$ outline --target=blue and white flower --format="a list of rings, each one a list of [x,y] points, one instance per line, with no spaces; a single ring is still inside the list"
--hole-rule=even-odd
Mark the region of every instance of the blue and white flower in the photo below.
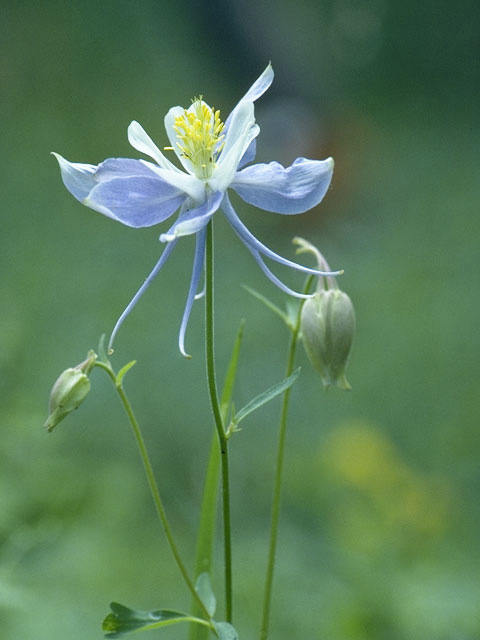
[[[196,246],[192,276],[179,335],[179,350],[186,356],[184,345],[185,332],[204,263],[206,226],[216,211],[221,209],[236,233],[249,250],[266,276],[286,293],[300,297],[304,296],[291,290],[272,273],[264,261],[265,257],[303,272],[319,275],[331,275],[295,263],[276,254],[257,239],[244,225],[232,207],[227,191],[232,188],[246,202],[265,210],[289,215],[306,212],[321,201],[330,185],[334,164],[332,158],[322,161],[297,158],[288,169],[275,162],[245,166],[254,159],[259,126],[255,123],[254,102],[272,85],[273,70],[270,64],[243,97],[223,125],[219,113],[198,97],[187,110],[179,106],[171,108],[165,117],[165,126],[170,146],[163,149],[174,152],[183,168],[177,168],[155,144],[138,122],[133,121],[128,128],[128,141],[138,151],[154,161],[119,158],[110,158],[98,165],[71,163],[56,153],[65,186],[75,198],[87,206],[117,221],[134,228],[148,227],[165,221],[179,209],[180,213],[173,225],[159,237],[166,246],[158,262],[116,323],[110,341],[110,347],[120,326],[163,266],[181,236],[196,234]]]

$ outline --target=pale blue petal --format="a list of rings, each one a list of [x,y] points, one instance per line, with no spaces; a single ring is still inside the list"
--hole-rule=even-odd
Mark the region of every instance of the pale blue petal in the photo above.
[[[60,155],[52,151],[59,164],[63,182],[68,191],[78,200],[82,202],[96,184],[94,175],[97,168],[95,165],[78,163],[71,163]]]
[[[238,169],[239,169],[250,163],[255,159],[256,153],[256,139],[254,138],[249,145],[247,149],[241,159],[238,165]]]
[[[322,161],[310,160],[298,157],[288,169],[275,161],[268,164],[258,164],[245,168],[237,173],[230,186],[247,202],[262,209],[284,214],[296,214],[305,212],[319,203],[327,192],[332,176],[334,163],[332,158]]]
[[[223,193],[215,192],[210,194],[204,204],[199,207],[190,209],[184,209],[181,213],[176,221],[168,231],[160,236],[160,242],[169,242],[179,237],[196,233],[208,223],[212,216],[218,209],[222,200]]]
[[[176,172],[180,171],[174,164],[169,161],[155,144],[138,122],[132,121],[128,128],[128,132],[127,132],[129,143],[138,151],[153,158],[159,166],[164,169]]]
[[[139,176],[146,177],[153,177],[152,168],[156,166],[151,163],[135,159],[119,158],[109,158],[97,166],[95,174],[95,183],[105,182],[115,178],[137,177]]]
[[[151,163],[136,160],[119,158],[107,159],[98,166],[79,163],[71,163],[59,155],[54,154],[60,165],[63,181],[66,187],[74,197],[87,206],[111,218],[136,228],[154,225],[163,221],[178,209],[188,196],[180,189],[163,180],[151,169],[156,167]]]
[[[298,298],[305,299],[309,298],[314,296],[316,294],[305,294],[297,292],[291,289],[280,280],[267,266],[259,253],[250,246],[246,245],[252,254],[257,263],[260,267],[264,274],[278,287],[287,294]]]
[[[195,299],[196,301],[201,299],[205,297],[206,293],[206,282],[204,282],[203,287],[201,291],[195,295]]]
[[[191,280],[185,308],[179,332],[179,349],[182,355],[187,358],[192,357],[186,353],[184,345],[185,335],[193,303],[196,296],[198,285],[204,262],[206,232],[206,228],[204,227],[197,233],[196,240],[196,246],[193,267]]]
[[[124,321],[136,305],[139,300],[163,266],[172,252],[177,241],[175,241],[166,246],[160,258],[152,271],[137,292],[119,318],[113,330],[109,340],[108,349],[111,349],[117,333]]]
[[[83,202],[86,206],[110,216],[128,226],[138,228],[151,226],[162,222],[175,212],[183,203],[187,197],[185,193],[166,182],[152,172],[148,175],[120,177],[97,183]]]
[[[291,261],[280,256],[271,250],[258,240],[245,226],[241,221],[234,210],[230,202],[227,194],[225,194],[222,204],[222,209],[227,218],[241,240],[250,248],[281,264],[306,273],[323,276],[340,275],[343,271],[329,272],[321,271],[309,268]]]

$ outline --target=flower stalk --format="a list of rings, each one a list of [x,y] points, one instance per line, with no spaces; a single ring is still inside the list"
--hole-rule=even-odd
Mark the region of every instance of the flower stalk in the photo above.
[[[272,503],[270,536],[264,594],[262,621],[261,625],[260,640],[266,640],[269,632],[271,603],[278,534],[278,528],[280,515],[281,495],[284,461],[286,435],[288,412],[290,399],[291,387],[288,387],[284,392],[283,396],[279,427],[273,496]],[[286,378],[293,373],[300,330],[302,304],[300,304],[295,323],[291,328],[291,334],[288,352],[286,370]],[[309,276],[304,289],[305,295],[310,289],[313,276]]]
[[[96,360],[95,365],[106,371],[113,383],[131,425],[132,429],[139,451],[140,455],[154,503],[163,529],[174,559],[186,585],[204,617],[207,621],[211,622],[211,617],[208,611],[197,592],[184,564],[174,538],[156,480],[145,442],[140,427],[128,398],[124,390],[123,385],[109,365],[101,361]]]
[[[230,496],[228,441],[221,413],[216,381],[214,343],[214,287],[213,254],[214,250],[213,241],[213,223],[211,220],[207,225],[206,243],[205,282],[206,282],[205,303],[206,356],[207,380],[210,399],[215,425],[217,431],[221,462],[222,476],[222,499],[224,546],[225,596],[226,622],[232,622],[232,556],[231,533]]]

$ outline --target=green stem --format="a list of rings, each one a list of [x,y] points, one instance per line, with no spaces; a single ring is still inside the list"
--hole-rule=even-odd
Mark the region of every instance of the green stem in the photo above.
[[[174,539],[170,525],[168,521],[145,443],[140,427],[128,398],[121,383],[119,384],[113,371],[109,366],[101,362],[97,361],[94,365],[99,366],[108,373],[113,383],[122,403],[131,425],[138,447],[154,503],[169,545],[179,570],[187,586],[206,620],[211,621],[211,617],[196,590],[187,572]]]
[[[208,572],[211,576],[213,550],[215,538],[219,480],[220,474],[220,454],[218,444],[218,439],[215,432],[212,439],[204,486],[199,527],[196,548],[194,577],[196,580],[201,573]],[[207,628],[192,623],[189,636],[190,640],[204,640],[209,636]],[[192,613],[198,616],[198,604],[193,600],[192,605]]]
[[[232,622],[232,558],[231,535],[230,500],[229,471],[228,440],[226,436],[219,403],[216,381],[214,351],[214,329],[213,298],[214,294],[213,273],[213,230],[212,221],[210,221],[207,228],[206,245],[206,293],[205,298],[206,320],[205,324],[206,330],[206,357],[208,389],[221,455],[222,481],[223,527],[224,537],[225,587],[225,595],[226,617],[227,622]]]
[[[200,522],[197,537],[194,579],[204,572],[208,572],[211,576],[213,562],[213,552],[216,534],[217,512],[220,471],[220,453],[216,428],[211,443],[210,452],[203,492]],[[235,339],[229,364],[226,374],[220,399],[220,409],[222,420],[225,425],[229,413],[236,376],[245,322],[242,319]],[[207,628],[193,624],[190,627],[189,640],[206,640],[209,636]],[[191,608],[196,616],[197,607],[194,601]]]
[[[270,537],[264,594],[263,613],[260,640],[266,640],[268,636],[274,572],[278,534],[278,528],[280,512],[281,494],[284,460],[287,420],[291,390],[291,386],[284,391],[281,411],[276,459],[276,465],[272,507]],[[293,372],[300,328],[302,304],[300,305],[295,325],[291,330],[291,335],[287,358],[286,377],[290,376]],[[313,279],[313,275],[307,279],[304,289],[305,294],[310,288]]]

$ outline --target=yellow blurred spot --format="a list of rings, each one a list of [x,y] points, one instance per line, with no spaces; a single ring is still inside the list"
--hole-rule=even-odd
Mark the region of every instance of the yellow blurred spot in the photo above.
[[[449,516],[450,496],[443,486],[433,479],[417,472],[404,461],[393,444],[382,431],[368,425],[356,423],[336,429],[332,434],[322,454],[322,458],[330,475],[340,483],[348,486],[370,503],[368,518],[375,521],[375,526],[381,529],[411,534],[433,535],[441,533],[447,527]]]

